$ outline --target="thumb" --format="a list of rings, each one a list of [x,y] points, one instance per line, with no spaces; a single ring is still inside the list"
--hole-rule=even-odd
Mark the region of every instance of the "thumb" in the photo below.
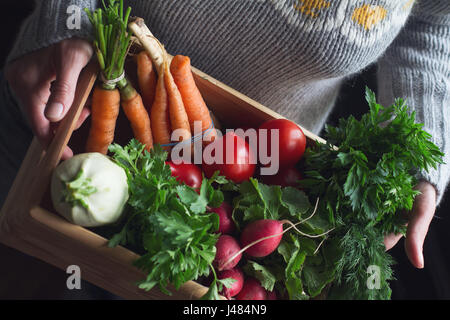
[[[47,119],[52,122],[60,121],[66,114],[73,102],[77,83],[81,70],[83,69],[89,60],[85,53],[86,52],[76,50],[70,51],[65,50],[64,46],[62,44],[62,48],[55,48],[54,60],[55,58],[54,68],[56,80],[52,82],[50,89],[51,93],[45,108],[44,114]]]
[[[65,116],[73,101],[79,74],[82,68],[81,64],[77,64],[79,65],[65,66],[60,70],[56,70],[56,80],[51,85],[51,93],[45,109],[44,114],[49,121],[54,122],[60,121]]]

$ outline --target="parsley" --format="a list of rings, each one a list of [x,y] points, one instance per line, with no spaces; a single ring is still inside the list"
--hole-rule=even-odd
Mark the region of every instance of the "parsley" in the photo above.
[[[389,299],[391,292],[387,281],[393,279],[391,267],[393,260],[385,251],[382,238],[389,232],[404,233],[406,220],[400,211],[412,209],[414,198],[419,192],[413,188],[417,183],[416,173],[420,170],[427,170],[442,162],[442,152],[430,141],[431,135],[422,130],[423,124],[416,123],[414,112],[410,114],[404,101],[398,98],[391,107],[383,107],[376,102],[375,94],[366,87],[366,98],[370,110],[359,121],[352,117],[340,120],[337,127],[327,126],[325,132],[326,144],[317,143],[305,152],[305,179],[302,184],[310,196],[321,198],[318,215],[327,220],[335,229],[331,236],[330,242],[336,244],[340,252],[334,261],[336,280],[329,295],[334,298]],[[371,264],[377,266],[381,269],[380,290],[367,289],[368,268]]]
[[[109,246],[128,245],[134,248],[142,256],[134,262],[136,266],[147,273],[147,277],[138,283],[140,289],[149,290],[156,286],[167,294],[172,294],[168,289],[169,285],[173,285],[177,291],[183,283],[214,273],[214,280],[205,298],[219,299],[218,293],[223,285],[231,285],[230,280],[217,280],[212,265],[216,252],[215,245],[219,236],[216,232],[219,227],[219,219],[217,214],[207,212],[207,206],[218,206],[223,200],[222,192],[213,188],[213,184],[216,180],[224,184],[223,178],[216,175],[209,179],[203,179],[199,195],[194,189],[177,181],[172,175],[169,167],[165,162],[168,154],[156,144],[150,153],[144,150],[144,146],[134,139],[125,147],[115,144],[110,146],[114,161],[125,169],[128,180],[130,197],[128,203],[128,213],[121,230],[110,239]]]

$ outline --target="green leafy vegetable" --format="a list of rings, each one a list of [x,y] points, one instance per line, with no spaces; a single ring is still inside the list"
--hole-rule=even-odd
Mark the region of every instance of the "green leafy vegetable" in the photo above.
[[[261,285],[267,290],[272,291],[277,280],[277,279],[274,274],[270,271],[268,267],[258,263],[254,261],[248,261],[246,265],[244,266],[244,270],[246,274],[252,276],[260,281]]]
[[[430,141],[431,135],[422,130],[423,125],[415,122],[415,113],[409,114],[407,107],[402,99],[397,99],[393,105],[385,108],[376,102],[375,94],[366,87],[366,99],[369,105],[369,113],[363,115],[360,121],[352,117],[340,120],[337,127],[327,126],[325,137],[327,144],[318,143],[305,153],[305,178],[302,183],[309,195],[321,199],[317,216],[328,221],[335,229],[332,234],[331,242],[338,242],[340,254],[335,259],[336,282],[330,293],[333,298],[389,299],[391,291],[387,282],[393,278],[391,267],[393,260],[385,251],[382,238],[389,233],[405,233],[405,220],[401,210],[411,210],[415,197],[419,192],[413,188],[417,183],[416,174],[418,170],[427,170],[442,162],[442,152]],[[367,284],[369,266],[378,266],[380,270],[380,289],[369,289]],[[312,285],[320,276],[314,274],[310,268],[306,268],[307,281]]]
[[[185,282],[213,273],[212,285],[202,299],[218,299],[223,286],[231,286],[233,279],[218,279],[212,266],[219,223],[218,215],[207,212],[207,207],[218,207],[225,197],[231,196],[233,204],[233,219],[239,232],[249,223],[261,219],[272,219],[299,224],[285,233],[277,249],[263,259],[247,262],[243,269],[247,275],[257,278],[266,290],[276,290],[282,296],[291,299],[307,299],[321,296],[325,292],[331,299],[389,299],[391,292],[388,282],[393,279],[392,267],[393,259],[385,250],[383,238],[386,234],[404,232],[406,219],[401,211],[410,210],[418,191],[413,188],[417,183],[417,170],[427,170],[442,162],[442,153],[430,140],[431,136],[422,129],[423,125],[415,123],[414,113],[410,114],[403,100],[399,99],[391,106],[386,108],[376,103],[374,92],[365,89],[370,111],[359,120],[352,117],[341,119],[337,127],[326,126],[326,144],[317,143],[306,150],[304,166],[305,178],[301,183],[306,193],[295,188],[265,185],[252,178],[238,185],[230,182],[216,173],[212,178],[203,180],[199,193],[189,187],[176,181],[165,162],[167,155],[158,145],[149,154],[140,143],[133,139],[125,148],[114,144],[110,148],[116,162],[125,169],[128,179],[130,197],[125,221],[122,230],[113,236],[109,242],[111,246],[120,244],[134,247],[141,256],[135,265],[147,272],[147,277],[139,283],[140,288],[149,290],[157,286],[169,295],[168,285],[173,285],[177,289]],[[368,284],[371,267],[378,268],[378,287],[372,288]],[[317,201],[315,208],[310,201]],[[224,195],[221,190],[230,192]]]
[[[150,153],[144,150],[144,146],[134,139],[125,148],[113,143],[110,147],[114,161],[125,169],[128,180],[130,196],[129,201],[129,214],[121,231],[114,235],[109,242],[110,246],[132,244],[142,255],[134,264],[147,273],[147,277],[139,283],[139,287],[148,291],[157,285],[165,293],[170,294],[168,288],[169,284],[179,289],[182,284],[188,281],[197,279],[202,276],[208,276],[213,269],[212,265],[215,255],[215,247],[218,237],[219,219],[217,214],[207,212],[207,206],[216,205],[223,200],[223,194],[212,186],[217,176],[203,180],[199,195],[192,188],[184,184],[180,184],[171,174],[169,166],[165,164],[167,154],[156,144]],[[217,298],[217,293],[223,284],[229,285],[228,281],[215,279],[207,296]]]
[[[228,288],[230,288],[232,285],[236,280],[231,278],[221,279],[217,279],[216,275],[214,273],[214,279],[211,286],[210,287],[207,292],[202,298],[201,296],[201,300],[219,300],[220,298],[219,292],[222,291],[223,287],[224,286]]]
[[[293,223],[302,222],[296,226],[305,236],[293,230],[289,230],[284,234],[281,242],[276,251],[260,260],[256,261],[248,261],[244,268],[244,273],[257,279],[266,290],[271,291],[276,288],[279,293],[287,296],[291,299],[307,299],[320,293],[317,283],[305,282],[305,276],[303,272],[303,268],[306,262],[315,256],[322,256],[322,252],[318,249],[327,236],[321,234],[330,229],[328,221],[314,215],[314,208],[310,203],[308,198],[303,191],[290,187],[271,186],[260,183],[255,179],[251,179],[239,185],[239,194],[234,200],[233,218],[239,230],[252,221],[263,219],[275,219],[280,221],[287,220]],[[323,270],[326,281],[322,288],[334,278],[334,270],[330,267]],[[311,292],[309,296],[306,292]],[[309,285],[313,286],[310,290]]]

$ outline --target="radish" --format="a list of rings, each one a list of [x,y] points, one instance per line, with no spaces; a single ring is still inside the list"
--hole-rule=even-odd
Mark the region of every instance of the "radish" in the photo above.
[[[277,296],[275,292],[276,291],[266,291],[267,296],[267,300],[277,300]]]
[[[225,201],[217,208],[211,208],[210,211],[215,213],[219,215],[219,228],[218,232],[222,234],[228,234],[232,233],[235,229],[235,225],[233,220],[232,219],[232,209],[230,205],[226,202]]]
[[[254,278],[247,278],[244,282],[244,284],[240,292],[236,297],[237,300],[265,300],[267,299],[267,295],[266,291],[261,285],[259,281]]]
[[[253,257],[264,257],[276,250],[282,239],[283,233],[283,222],[276,220],[266,219],[261,220],[257,220],[251,223],[245,227],[241,234],[241,244],[244,248],[250,244],[263,238],[270,237],[264,240],[258,242],[248,248],[246,252],[248,256]]]
[[[281,221],[269,219],[256,220],[245,227],[241,234],[241,243],[243,248],[227,258],[229,259],[221,264],[228,265],[233,262],[236,258],[240,259],[243,252],[248,251],[248,255],[252,257],[264,257],[275,251],[281,241],[283,234],[292,228],[301,235],[311,238],[318,238],[326,235],[334,229],[333,228],[321,234],[313,235],[307,234],[298,229],[296,226],[312,218],[317,210],[319,199],[317,199],[314,211],[310,216],[296,223],[295,224],[288,220],[283,220]],[[325,241],[325,237],[316,249],[316,253],[321,245]],[[289,224],[290,226],[283,230],[283,224]]]
[[[305,233],[297,229],[296,225],[303,223],[312,217],[312,215],[309,217],[296,223],[295,224],[288,220],[283,220],[281,221],[268,219],[256,220],[245,227],[241,234],[241,243],[243,247],[239,253],[246,251],[248,256],[257,258],[264,257],[276,250],[282,239],[283,234],[292,228],[301,235],[311,238],[317,238],[325,235],[335,229],[333,228],[321,234],[311,235]],[[283,224],[289,224],[289,227],[283,230]],[[325,239],[325,237],[317,248],[316,252]]]
[[[213,263],[219,271],[231,269],[235,267],[241,259],[242,255],[239,251],[241,250],[240,246],[237,240],[231,236],[227,235],[221,235],[218,240],[216,244],[216,255]]]
[[[224,286],[222,292],[223,295],[229,299],[232,297],[236,296],[241,290],[243,286],[244,282],[244,275],[240,268],[236,267],[235,268],[227,270],[222,271],[218,273],[218,278],[221,279],[231,278],[235,280],[236,280],[232,285],[230,288],[228,288]]]

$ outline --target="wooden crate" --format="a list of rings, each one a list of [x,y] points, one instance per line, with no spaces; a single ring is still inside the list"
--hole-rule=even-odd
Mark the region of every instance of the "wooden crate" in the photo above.
[[[206,293],[207,288],[193,281],[185,283],[178,291],[172,290],[173,296],[166,296],[156,288],[148,292],[138,288],[135,283],[145,277],[144,273],[131,265],[138,255],[123,247],[108,248],[106,239],[88,229],[70,223],[54,212],[50,204],[49,188],[52,171],[60,161],[63,149],[72,137],[77,121],[96,80],[98,69],[95,63],[91,62],[83,69],[77,85],[75,98],[72,107],[58,129],[56,135],[47,151],[43,150],[36,139],[33,140],[0,213],[0,241],[5,244],[64,270],[70,265],[79,265],[82,278],[114,294],[127,299],[197,299]],[[223,84],[193,67],[195,80],[207,104],[212,111],[223,123],[237,127],[241,125],[256,126],[269,119],[284,117]],[[324,141],[303,128],[308,140]]]

